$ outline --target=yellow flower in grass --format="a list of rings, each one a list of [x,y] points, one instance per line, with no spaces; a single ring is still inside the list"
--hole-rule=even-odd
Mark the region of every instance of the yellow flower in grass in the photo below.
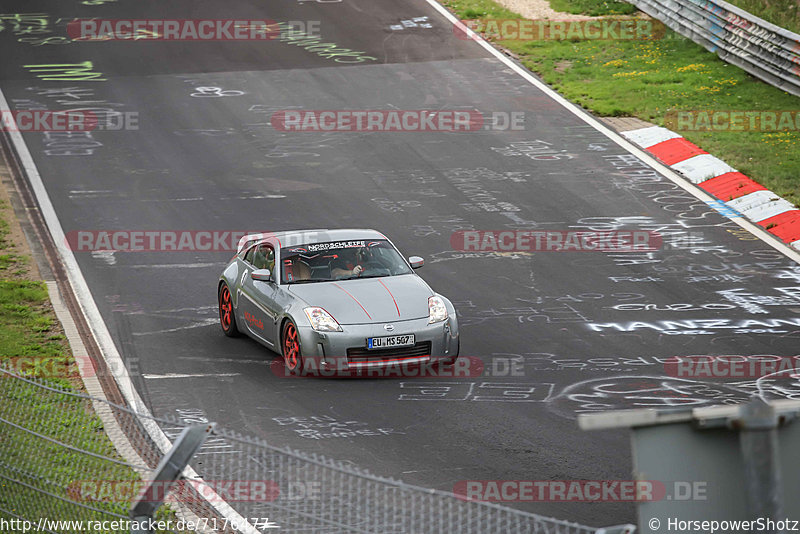
[[[707,68],[705,64],[700,63],[698,64],[690,64],[683,67],[677,68],[677,72],[700,72]]]
[[[603,64],[603,67],[621,67],[627,64],[627,61],[620,59],[616,59],[607,62]]]
[[[797,141],[796,137],[797,133],[792,131],[782,131],[784,132],[766,133],[762,135],[762,140],[768,144],[777,146],[784,145],[788,148],[788,145],[794,145]]]
[[[622,72],[613,74],[612,77],[636,77],[648,74],[651,71],[632,71],[630,72]]]

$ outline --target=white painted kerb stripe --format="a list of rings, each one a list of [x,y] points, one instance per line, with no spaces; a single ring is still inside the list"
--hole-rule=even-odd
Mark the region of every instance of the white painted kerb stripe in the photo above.
[[[709,154],[701,154],[689,158],[678,163],[673,164],[672,168],[676,170],[682,174],[693,183],[697,184],[709,179],[716,177],[729,172],[735,172],[735,170],[723,161]]]
[[[773,192],[768,190],[759,190],[730,201],[725,203],[740,212],[753,221],[758,222],[790,210],[796,209],[793,204],[781,198]]]
[[[716,201],[716,198],[692,184],[651,155],[574,104],[566,99],[518,64],[508,58],[463,23],[435,0],[425,1],[470,39],[482,46],[486,51],[510,69],[568,111],[615,143],[627,152],[634,155],[646,164],[656,170],[677,186],[686,191],[702,202]],[[734,218],[734,222],[789,258],[800,263],[800,255],[797,250],[790,247],[760,227],[745,218]]]
[[[620,132],[626,138],[644,148],[648,148],[659,143],[672,139],[682,137],[682,136],[668,129],[657,126],[652,126],[639,129]]]

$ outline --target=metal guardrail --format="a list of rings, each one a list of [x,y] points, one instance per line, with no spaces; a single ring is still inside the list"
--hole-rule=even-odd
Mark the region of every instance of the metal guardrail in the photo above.
[[[722,0],[626,0],[642,11],[659,20],[678,33],[690,39],[716,54],[725,61],[735,65],[766,82],[793,95],[800,96],[800,35],[774,25]]]
[[[157,423],[172,440],[200,422],[211,433],[189,464],[200,478],[179,478],[165,498],[177,511],[172,518],[200,520],[203,532],[413,533],[424,532],[563,534],[632,533],[632,525],[600,529],[541,516],[492,503],[467,501],[451,493],[417,487],[369,473],[344,462],[282,448],[214,426],[207,422],[144,418]],[[125,519],[142,514],[142,501],[161,502],[168,486],[158,483],[160,468],[168,463],[150,438],[137,412],[47,381],[21,376],[0,366],[0,517],[25,519],[35,523],[41,518],[73,520]],[[111,413],[116,422],[111,426],[98,417],[90,429],[75,424],[68,415],[73,409]],[[217,511],[223,498],[248,524],[232,524]],[[109,431],[124,435],[125,451],[116,451],[104,434]],[[46,530],[58,534],[75,530]],[[168,517],[163,507],[156,516]],[[119,448],[120,435],[111,438]]]

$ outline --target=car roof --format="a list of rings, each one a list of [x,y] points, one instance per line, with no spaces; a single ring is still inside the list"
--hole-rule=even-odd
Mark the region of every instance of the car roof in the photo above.
[[[383,239],[387,238],[381,233],[372,229],[309,229],[307,230],[296,230],[266,233],[260,234],[254,234],[254,239],[247,240],[247,244],[243,247],[248,248],[254,244],[274,239],[278,241],[280,247],[295,246],[302,244],[350,240]]]
[[[282,240],[307,243],[312,242],[322,242],[346,240],[381,239],[385,239],[384,235],[376,230],[368,229],[315,229],[311,230],[299,230],[276,233],[275,237]]]

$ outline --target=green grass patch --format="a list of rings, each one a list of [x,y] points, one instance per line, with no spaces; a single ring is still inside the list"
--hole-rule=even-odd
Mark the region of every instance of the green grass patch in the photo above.
[[[445,0],[440,3],[446,7],[454,11],[461,20],[489,18],[496,19],[514,19],[521,18],[520,15],[498,4],[492,0]]]
[[[0,513],[0,518],[10,520],[17,516],[36,522],[41,516],[53,520],[98,521],[114,519],[114,514],[127,518],[130,502],[117,498],[78,497],[75,492],[84,481],[137,481],[138,474],[127,466],[75,450],[89,451],[107,458],[121,460],[104,431],[102,421],[93,411],[91,402],[80,397],[55,393],[0,374],[0,416],[27,430],[0,422],[0,507],[11,514]],[[47,379],[49,383],[70,391],[83,389],[78,370],[49,302],[47,288],[43,282],[26,279],[29,268],[10,237],[9,221],[13,215],[7,204],[0,202],[0,361],[27,376]],[[158,519],[177,519],[170,509],[161,507]],[[69,503],[70,498],[99,511]],[[48,436],[50,440],[35,436],[32,432]]]
[[[626,15],[635,13],[637,10],[632,4],[622,1],[574,0],[550,0],[550,6],[556,11],[577,14],[581,14],[593,16],[612,15]]]
[[[701,110],[713,111],[798,110],[800,99],[756,79],[685,38],[667,29],[663,38],[654,40],[499,41],[501,45],[519,56],[522,63],[567,98],[600,116],[633,116],[662,126],[670,112]],[[688,139],[795,204],[800,203],[800,131],[759,132],[755,131],[726,132],[722,131],[679,131]],[[449,3],[458,16],[474,2],[453,0]],[[484,9],[491,13],[492,8],[482,3]]]
[[[780,27],[787,29],[796,33],[800,33],[800,4],[795,0],[726,0],[731,4],[736,6]]]

